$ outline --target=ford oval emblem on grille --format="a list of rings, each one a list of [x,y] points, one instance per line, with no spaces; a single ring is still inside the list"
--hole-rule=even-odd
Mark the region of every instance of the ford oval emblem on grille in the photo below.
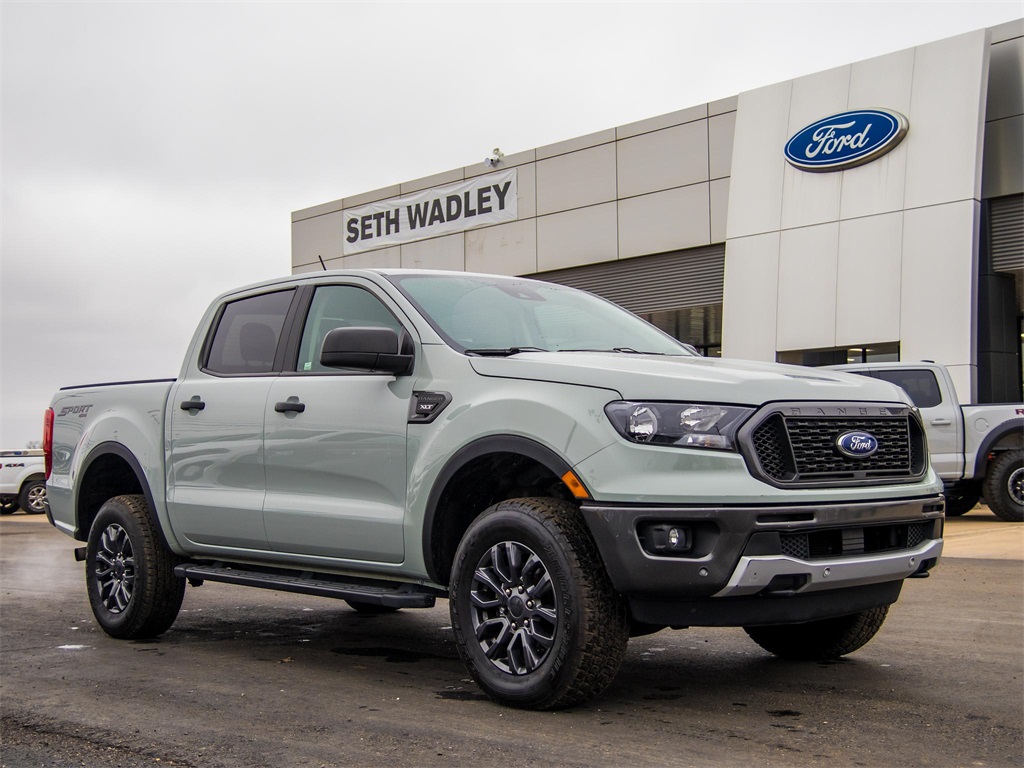
[[[837,436],[835,443],[838,450],[842,455],[856,459],[867,458],[876,452],[879,446],[878,440],[869,433],[861,431],[849,431]]]
[[[788,163],[801,170],[814,172],[835,171],[867,163],[893,149],[906,135],[909,125],[906,117],[896,111],[879,109],[864,109],[845,112],[821,119],[799,131],[785,144],[784,153]]]

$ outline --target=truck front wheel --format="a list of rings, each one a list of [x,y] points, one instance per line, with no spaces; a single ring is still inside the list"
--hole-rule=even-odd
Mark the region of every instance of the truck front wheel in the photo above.
[[[846,616],[797,624],[744,627],[745,631],[752,640],[764,649],[784,659],[806,661],[818,661],[836,659],[857,650],[871,640],[880,629],[888,613],[888,606],[881,606]]]
[[[980,483],[968,483],[946,488],[944,492],[945,500],[945,516],[950,517],[961,516],[972,510],[977,504],[981,496],[981,488]]]
[[[576,704],[600,693],[618,673],[630,632],[625,602],[612,588],[594,543],[576,507],[554,499],[532,498],[504,501],[486,510],[469,528],[457,550],[450,586],[450,611],[459,654],[478,685],[495,701],[509,706],[532,709],[552,709]]]
[[[87,546],[86,569],[87,589],[93,612],[102,629],[111,636],[124,639],[150,638],[161,634],[173,624],[183,600],[185,580],[174,575],[175,557],[163,545],[152,526],[144,497],[136,495],[124,495],[111,498],[102,505],[91,527]]]
[[[45,481],[40,478],[35,478],[26,482],[21,489],[19,497],[19,506],[29,514],[41,514],[46,511],[47,495]]]
[[[1024,450],[1011,450],[1000,453],[989,466],[984,481],[984,497],[992,512],[1001,519],[1008,522],[1024,522]]]

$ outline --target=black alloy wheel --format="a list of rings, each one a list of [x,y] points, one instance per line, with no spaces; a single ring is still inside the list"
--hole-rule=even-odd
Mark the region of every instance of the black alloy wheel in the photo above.
[[[480,559],[473,574],[471,593],[471,618],[478,645],[485,656],[498,668],[512,675],[525,675],[535,671],[543,664],[553,645],[558,624],[558,611],[554,586],[547,568],[537,555],[527,547],[515,541],[502,541],[488,549]]]
[[[130,603],[136,585],[136,564],[133,546],[125,529],[116,523],[110,523],[100,536],[95,557],[96,563],[94,576],[98,583],[101,601],[106,610],[113,614],[119,614],[126,610]]]

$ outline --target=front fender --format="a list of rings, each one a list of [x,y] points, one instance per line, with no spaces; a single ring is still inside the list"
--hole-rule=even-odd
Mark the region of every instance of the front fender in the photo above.
[[[604,412],[604,405],[620,396],[615,391],[545,382],[525,382],[490,378],[472,392],[452,392],[453,402],[433,424],[409,424],[408,465],[410,469],[406,523],[406,550],[410,558],[408,568],[425,574],[433,508],[445,484],[464,463],[487,452],[521,453],[547,466],[559,476],[576,464],[611,444],[617,437]]]

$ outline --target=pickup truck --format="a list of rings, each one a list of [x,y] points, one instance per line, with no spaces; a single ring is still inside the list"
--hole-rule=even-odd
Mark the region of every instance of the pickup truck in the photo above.
[[[36,449],[0,451],[0,515],[12,514],[20,509],[29,514],[43,514],[46,510],[46,497],[44,451]]]
[[[943,365],[925,361],[852,364],[832,367],[830,369],[857,373],[893,383],[904,389],[921,413],[934,469],[944,484],[947,516],[960,516],[973,509],[982,497],[995,515],[1008,522],[1024,522],[1024,404],[960,405],[949,371]]]
[[[753,641],[773,654],[792,659],[833,659],[856,650],[875,636],[908,577],[926,577],[942,551],[943,489],[928,462],[922,425],[906,393],[885,381],[795,367],[705,359],[627,311],[590,294],[541,281],[455,272],[360,270],[298,275],[233,291],[214,300],[196,330],[177,379],[63,388],[43,420],[51,522],[79,542],[88,596],[98,624],[113,638],[153,637],[172,627],[188,583],[224,582],[344,599],[356,611],[381,612],[432,605],[446,597],[458,652],[479,687],[500,704],[536,710],[570,706],[600,693],[616,675],[630,636],[689,626],[742,626]]]

